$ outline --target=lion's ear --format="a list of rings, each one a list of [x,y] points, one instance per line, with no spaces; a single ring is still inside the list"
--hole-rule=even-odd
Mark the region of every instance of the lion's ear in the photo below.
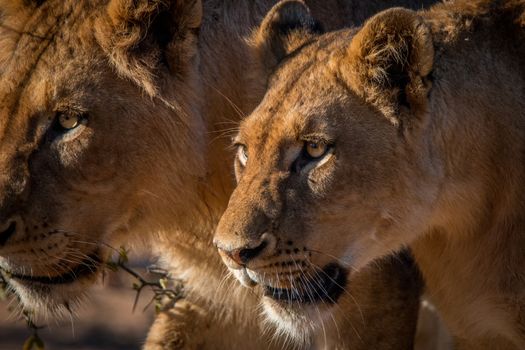
[[[118,72],[138,83],[151,95],[155,94],[158,89],[158,84],[155,80],[161,70],[166,69],[172,74],[183,76],[188,72],[197,53],[197,39],[202,17],[202,5],[200,0],[110,0],[106,10],[106,14],[97,21],[95,29],[97,39],[103,49],[108,55]]]
[[[345,81],[363,97],[386,115],[394,123],[400,123],[400,113],[407,108],[413,113],[417,113],[425,108],[430,87],[429,75],[433,67],[434,51],[432,38],[430,30],[416,12],[399,8],[395,8],[380,13],[368,20],[351,41],[350,46],[339,63],[339,67]]]
[[[252,46],[255,48],[256,58],[262,64],[266,70],[270,71],[287,55],[301,46],[315,35],[323,32],[322,27],[320,23],[313,18],[308,8],[303,1],[293,0],[287,0],[280,2],[271,9],[262,22],[262,23],[251,39]]]

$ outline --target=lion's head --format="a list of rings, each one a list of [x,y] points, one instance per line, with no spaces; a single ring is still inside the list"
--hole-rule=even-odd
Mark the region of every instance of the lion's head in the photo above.
[[[204,148],[204,124],[190,103],[198,83],[192,74],[196,60],[196,36],[200,21],[200,3],[196,1],[75,1],[50,0],[46,1],[5,1],[1,2],[0,65],[0,270],[27,309],[57,311],[75,301],[94,280],[111,250],[110,246],[130,232],[151,232],[191,208],[184,194],[194,190],[194,179],[203,174],[203,161],[199,155],[199,147]],[[177,192],[172,196],[165,195],[166,191]]]
[[[286,329],[301,329],[328,317],[347,287],[354,270],[359,270],[373,259],[397,250],[425,229],[433,208],[442,175],[439,162],[433,160],[425,138],[414,137],[417,118],[425,113],[434,54],[431,32],[415,12],[402,9],[388,10],[371,19],[358,31],[349,30],[319,35],[307,9],[298,2],[289,2],[287,7],[267,17],[255,38],[255,47],[267,63],[277,65],[264,98],[252,115],[243,121],[235,141],[238,150],[235,167],[238,184],[217,229],[215,240],[223,259],[237,277],[246,285],[262,285],[265,294],[264,305],[267,315]]]

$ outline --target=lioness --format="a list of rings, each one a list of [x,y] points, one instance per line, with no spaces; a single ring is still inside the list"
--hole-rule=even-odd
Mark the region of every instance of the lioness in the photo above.
[[[343,297],[331,280],[344,284],[342,274],[366,268],[375,259],[410,244],[426,281],[429,293],[455,337],[457,349],[525,349],[525,1],[451,1],[426,11],[416,12],[399,8],[385,11],[371,18],[357,33],[348,30],[324,35],[313,35],[289,56],[282,52],[289,42],[271,34],[260,48],[278,64],[264,99],[251,116],[244,120],[234,142],[237,146],[236,169],[238,184],[217,230],[216,241],[227,261],[241,261],[248,279],[266,286],[265,310],[273,317],[276,308],[282,313],[298,308],[293,303],[280,300],[282,295],[290,295],[298,305],[308,289],[317,291],[316,298]],[[322,316],[329,319],[331,309]],[[280,268],[283,260],[289,267]]]
[[[186,0],[48,0],[0,1],[0,149],[0,265],[3,274],[26,308],[46,313],[67,312],[96,280],[112,247],[142,239],[163,255],[163,263],[186,282],[187,301],[161,315],[154,326],[148,346],[221,348],[250,345],[253,349],[268,348],[267,339],[259,336],[259,326],[253,314],[258,302],[258,297],[235,285],[220,289],[226,271],[211,243],[213,229],[226,205],[232,186],[226,138],[218,134],[253,108],[262,95],[266,78],[264,70],[255,69],[248,74],[242,63],[250,64],[250,51],[245,39],[276,1],[235,1],[231,2]],[[314,12],[329,29],[362,22],[373,11],[391,4],[330,1],[310,1]],[[388,279],[378,292],[386,297],[391,289]],[[408,299],[418,292],[416,286],[406,294]]]

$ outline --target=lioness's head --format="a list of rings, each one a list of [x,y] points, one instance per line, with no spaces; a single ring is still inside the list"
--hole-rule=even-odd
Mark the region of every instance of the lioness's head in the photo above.
[[[287,329],[302,328],[328,316],[351,281],[352,271],[359,269],[373,259],[398,249],[413,236],[422,231],[431,210],[437,189],[438,166],[421,157],[429,148],[414,137],[422,123],[418,116],[424,115],[434,52],[429,31],[415,12],[402,9],[389,10],[372,18],[357,32],[350,30],[318,35],[306,8],[293,0],[266,19],[258,33],[255,44],[264,61],[276,64],[266,95],[254,113],[243,121],[234,143],[238,149],[235,165],[238,184],[217,229],[215,241],[224,260],[234,274],[246,285],[260,284],[264,290],[264,308],[269,317]]]
[[[1,1],[0,48],[0,271],[27,308],[56,311],[76,300],[96,278],[111,247],[122,243],[123,234],[156,230],[173,215],[183,213],[188,204],[175,199],[193,190],[191,178],[200,176],[203,161],[198,157],[204,126],[188,102],[198,83],[192,77],[196,59],[196,36],[200,21],[200,1],[71,0],[25,1]],[[166,191],[178,192],[173,196],[166,195]]]

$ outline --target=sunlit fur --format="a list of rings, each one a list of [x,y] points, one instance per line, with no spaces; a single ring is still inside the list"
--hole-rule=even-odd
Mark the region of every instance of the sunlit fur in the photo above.
[[[40,277],[63,275],[96,253],[104,260],[118,245],[150,245],[174,275],[185,278],[187,301],[158,316],[147,345],[152,348],[168,344],[217,348],[243,346],[248,338],[251,349],[267,348],[266,340],[258,336],[260,327],[253,315],[259,299],[229,279],[211,243],[213,229],[226,205],[232,186],[230,138],[237,131],[237,122],[252,109],[262,95],[268,77],[250,65],[252,54],[246,39],[275,1],[215,0],[198,1],[116,0],[51,0],[45,1],[0,1],[0,232],[4,232],[13,220],[17,220],[17,231],[0,249],[0,263],[3,269]],[[99,276],[100,268],[68,285],[41,287],[37,284],[10,280],[11,286],[28,308],[51,314],[70,309]],[[309,0],[313,12],[329,30],[360,23],[372,13],[385,6],[384,1],[351,1],[345,2]],[[50,130],[58,111],[87,116],[87,126],[66,135]],[[60,237],[59,246],[46,244]]]
[[[289,240],[295,246],[328,254],[348,267],[360,269],[377,263],[376,259],[407,246],[411,247],[426,283],[426,289],[453,335],[457,349],[524,349],[525,345],[525,7],[525,1],[458,1],[447,2],[427,11],[416,12],[400,8],[385,11],[373,17],[361,29],[311,36],[304,45],[283,59],[270,79],[269,88],[262,102],[252,114],[243,121],[235,141],[246,148],[248,159],[245,166],[236,166],[239,184],[217,229],[217,243],[225,252],[230,247],[253,247],[260,243],[262,233],[282,243],[281,250]],[[304,158],[288,159],[290,151],[302,146],[312,134],[333,146],[333,158],[307,167]],[[278,258],[276,252],[269,248],[243,266],[224,259],[231,267],[270,273],[261,262]],[[287,315],[276,315],[270,309],[270,317],[286,325]],[[311,257],[319,268],[331,259]],[[286,275],[285,271],[275,267],[275,274]]]
[[[276,68],[269,81],[270,88],[264,99],[251,116],[243,121],[234,143],[247,154],[246,161],[237,158],[235,165],[238,184],[216,231],[215,241],[225,262],[245,285],[245,274],[259,285],[255,290],[264,287],[271,295],[278,287],[286,296],[277,301],[268,296],[261,298],[262,309],[269,323],[276,325],[279,332],[305,347],[309,345],[330,348],[345,348],[404,349],[412,347],[416,322],[420,288],[418,274],[406,257],[389,257],[371,265],[355,263],[362,256],[368,242],[376,240],[376,231],[353,223],[330,222],[331,217],[341,212],[328,204],[339,195],[332,189],[339,183],[328,176],[339,159],[338,148],[330,149],[333,140],[325,134],[338,128],[315,117],[331,108],[322,104],[324,97],[334,101],[346,91],[334,88],[334,79],[326,73],[335,45],[330,41],[340,36],[345,40],[352,39],[353,31],[324,34],[320,41],[307,11],[295,1],[285,8],[274,8],[254,35],[252,42],[263,67],[273,64]],[[318,282],[326,265],[338,263],[349,276],[346,285],[340,286],[344,291],[335,301]],[[317,137],[328,145],[326,154],[310,162],[304,159],[306,142]],[[233,257],[235,249],[256,248],[263,242],[265,247],[259,254],[242,265]],[[349,248],[342,238],[348,231],[361,230],[364,240]],[[293,301],[286,293],[296,293],[303,290],[304,302]],[[279,30],[280,20],[283,27],[298,28],[284,36]],[[361,167],[366,179],[366,167],[352,161],[350,166]],[[323,226],[316,222],[318,215],[323,215]],[[365,210],[355,217],[367,216],[372,213]],[[381,222],[381,218],[374,214],[370,218]],[[382,119],[379,123],[389,124],[388,120]],[[330,198],[323,197],[330,190]]]

